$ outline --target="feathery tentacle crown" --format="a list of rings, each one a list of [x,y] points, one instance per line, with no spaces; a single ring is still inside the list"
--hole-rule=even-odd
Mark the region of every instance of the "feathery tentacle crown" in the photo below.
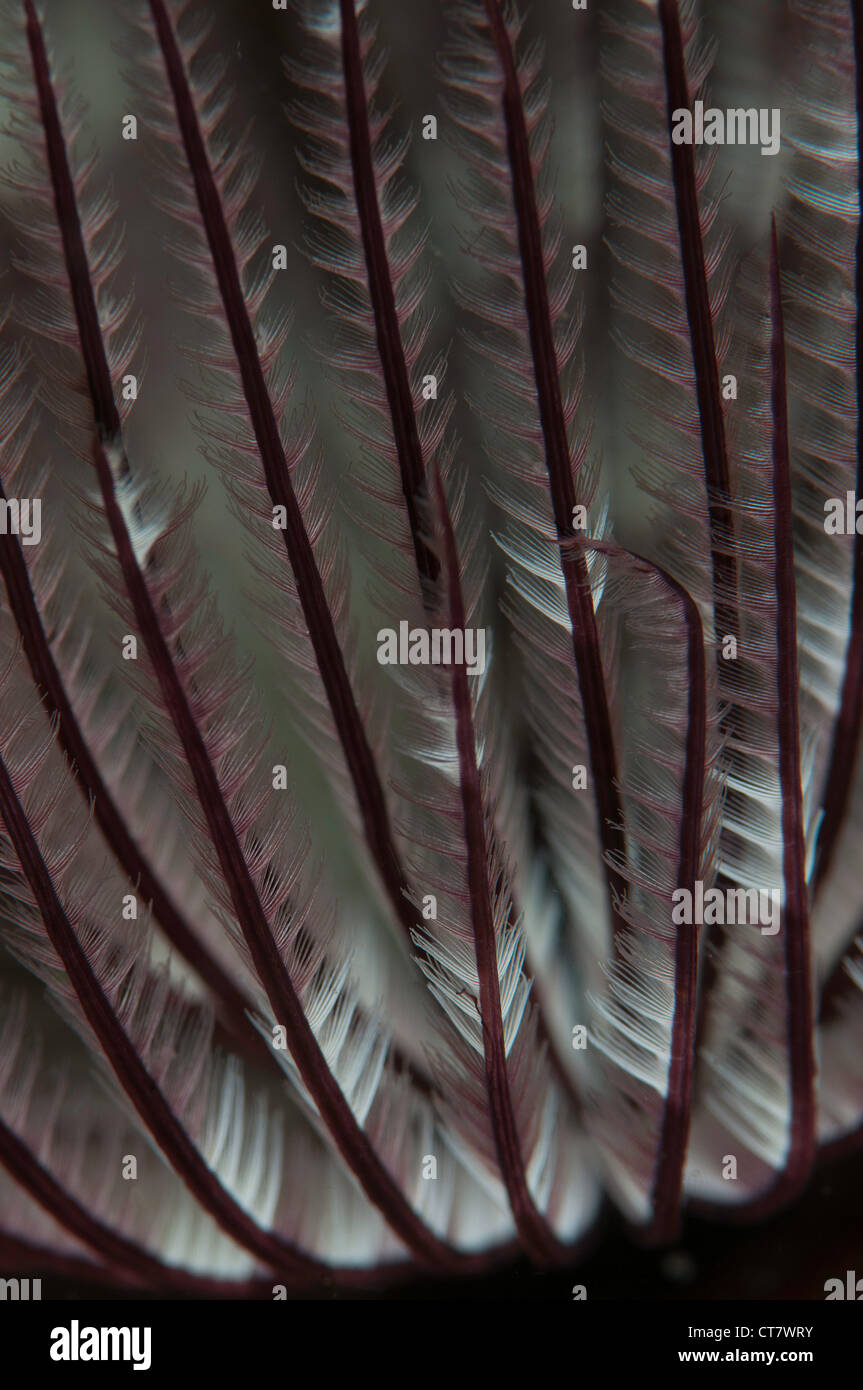
[[[457,0],[447,12],[434,113],[414,122],[369,0],[299,0],[285,9],[282,139],[299,160],[306,251],[272,225],[290,187],[287,161],[256,160],[214,7],[142,0],[122,10],[130,111],[116,117],[150,204],[154,259],[170,257],[171,296],[145,306],[101,156],[86,151],[87,114],[72,71],[57,71],[52,7],[5,0],[2,22],[8,158],[2,192],[13,266],[0,347],[0,649],[0,950],[0,1253],[166,1294],[271,1298],[273,1289],[380,1286],[419,1273],[475,1278],[525,1252],[539,1267],[574,1263],[608,1200],[643,1240],[672,1240],[686,1208],[756,1218],[803,1189],[818,1153],[863,1132],[863,961],[856,871],[862,834],[863,553],[853,505],[861,482],[860,9],[854,0],[790,0],[800,70],[762,223],[747,241],[723,201],[723,160],[703,139],[715,52],[693,0],[608,0],[600,23],[572,14],[573,43],[597,45],[605,162],[600,237],[580,245],[574,199],[555,185],[555,112],[568,98],[546,78],[539,3],[530,17],[512,0]],[[183,391],[194,407],[168,450],[150,411],[167,321],[191,364]],[[324,298],[310,355],[280,274],[304,253]],[[458,173],[432,210],[413,177],[445,154]],[[598,398],[584,347],[602,339],[614,391],[613,423]],[[217,567],[206,529],[226,514],[242,548]],[[595,262],[610,267],[606,306],[582,292]]]

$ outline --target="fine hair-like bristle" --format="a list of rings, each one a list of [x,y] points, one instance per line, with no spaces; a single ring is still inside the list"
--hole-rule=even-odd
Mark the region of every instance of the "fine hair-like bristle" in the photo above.
[[[728,161],[675,131],[717,80],[709,4],[610,0],[579,32],[595,63],[603,203],[599,233],[583,245],[557,166],[562,95],[540,39],[545,7],[508,0],[455,0],[440,18],[435,115],[411,112],[409,75],[387,53],[386,3],[298,0],[266,17],[278,37],[277,143],[252,127],[223,37],[232,30],[220,5],[137,0],[117,18],[141,199],[172,289],[156,307],[132,288],[139,232],[122,229],[104,153],[86,153],[89,125],[59,21],[32,0],[3,0],[1,55],[13,146],[2,192],[14,283],[0,330],[0,499],[3,602],[0,614],[0,1264],[38,1256],[45,1271],[176,1296],[243,1298],[384,1288],[418,1276],[480,1279],[524,1254],[539,1268],[578,1265],[606,1198],[645,1243],[674,1241],[686,1211],[759,1220],[802,1194],[820,1154],[863,1134],[863,984],[857,868],[863,824],[863,541],[824,519],[860,493],[861,14],[856,0],[792,0],[781,168],[747,240],[727,206]],[[183,423],[147,415],[168,325],[188,363]],[[279,273],[301,257],[322,301],[309,349]],[[297,173],[300,234],[274,229],[273,204]],[[613,420],[597,400],[589,357],[598,339],[614,383]],[[587,266],[609,273],[601,315],[581,295]],[[222,558],[204,532],[216,514],[244,554]],[[441,149],[431,195],[418,172]]]

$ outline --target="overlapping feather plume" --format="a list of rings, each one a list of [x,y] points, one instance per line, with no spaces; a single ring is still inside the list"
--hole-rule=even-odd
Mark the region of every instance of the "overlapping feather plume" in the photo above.
[[[163,1292],[235,1297],[382,1286],[421,1273],[476,1279],[524,1252],[540,1267],[574,1263],[608,1199],[642,1240],[672,1240],[687,1207],[757,1217],[801,1193],[822,1147],[855,1142],[863,1128],[863,986],[856,865],[863,824],[859,738],[863,676],[863,551],[823,525],[829,499],[860,491],[859,12],[851,0],[792,0],[796,53],[779,192],[753,247],[723,205],[721,160],[671,139],[673,113],[711,92],[710,10],[687,0],[608,0],[599,24],[570,20],[601,58],[606,253],[611,274],[608,322],[584,313],[569,199],[555,190],[557,92],[545,75],[541,3],[524,14],[514,0],[456,0],[446,15],[436,114],[456,173],[446,214],[423,199],[416,176],[437,144],[412,141],[408,76],[388,64],[372,0],[297,0],[284,24],[284,141],[301,166],[305,251],[324,302],[310,361],[280,275],[298,238],[274,231],[272,187],[289,168],[259,156],[224,49],[220,8],[141,0],[123,11],[121,47],[155,233],[169,252],[170,301],[142,304],[101,156],[84,154],[87,111],[72,75],[55,70],[52,5],[4,0],[4,91],[14,149],[3,187],[14,285],[0,341],[0,476],[5,500],[40,498],[46,523],[36,546],[10,526],[0,536],[0,751],[2,1012],[0,1045],[0,1259]],[[155,430],[146,405],[164,318],[180,341],[205,480],[184,436]],[[380,662],[382,631],[483,633],[483,666]],[[679,922],[674,904],[712,888],[730,898],[777,891],[782,924]],[[208,575],[206,487],[243,541],[243,557]],[[602,334],[619,398],[612,423],[585,387],[585,354]],[[317,409],[299,386],[308,373],[327,402]]]

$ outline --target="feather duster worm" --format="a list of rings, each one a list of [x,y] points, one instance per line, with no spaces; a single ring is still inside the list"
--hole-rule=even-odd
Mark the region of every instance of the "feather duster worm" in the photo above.
[[[462,255],[412,187],[409,123],[388,95],[398,86],[366,0],[298,0],[285,35],[283,140],[297,151],[308,256],[331,331],[321,389],[339,424],[297,392],[310,364],[279,282],[289,254],[266,220],[279,167],[257,159],[215,35],[194,6],[145,0],[123,11],[132,139],[145,134],[141,173],[175,281],[170,305],[140,321],[102,159],[83,153],[86,111],[52,58],[53,9],[8,0],[3,17],[6,97],[15,152],[4,181],[14,286],[2,332],[0,705],[3,1015],[0,1043],[0,1246],[4,1259],[171,1295],[242,1297],[383,1286],[421,1273],[474,1280],[524,1254],[540,1268],[575,1264],[607,1199],[642,1241],[670,1242],[685,1210],[756,1219],[803,1192],[820,1149],[856,1141],[863,1125],[858,862],[863,601],[859,534],[824,525],[833,500],[859,495],[859,12],[852,0],[794,0],[788,70],[802,67],[771,205],[747,248],[724,207],[716,149],[681,138],[681,114],[710,99],[709,15],[687,0],[614,0],[580,37],[599,52],[608,302],[600,315],[579,297],[586,247],[568,248],[571,207],[554,186],[556,93],[536,41],[542,6],[527,20],[513,0],[459,0],[447,13],[437,77]],[[137,392],[154,320],[168,314],[193,366],[186,390],[207,473],[245,544],[244,622],[228,630],[223,579],[201,556],[203,488],[190,480],[186,446],[148,430]],[[615,384],[614,428],[595,399],[584,347],[602,338]],[[400,659],[376,662],[375,629],[419,635]],[[38,544],[13,523],[20,498],[45,500]],[[772,893],[781,915],[770,932],[745,907]],[[464,635],[481,635],[483,662],[464,661]]]

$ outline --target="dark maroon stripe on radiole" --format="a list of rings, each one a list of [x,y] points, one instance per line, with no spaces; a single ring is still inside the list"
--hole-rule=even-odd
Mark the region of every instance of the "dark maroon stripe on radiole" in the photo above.
[[[529,134],[512,44],[497,0],[483,0],[503,78],[503,108],[530,342],[555,524],[561,542],[571,539],[573,510],[577,502],[546,277],[541,226],[531,159]],[[602,844],[610,908],[617,933],[626,930],[615,905],[624,888],[621,876],[608,864],[608,857],[623,863],[626,854],[622,806],[618,791],[615,743],[587,567],[582,553],[575,548],[561,551],[561,563],[572,630],[574,656],[584,714],[600,840]]]
[[[834,725],[831,754],[823,796],[823,820],[819,831],[813,889],[816,897],[828,877],[848,808],[852,783],[857,769],[863,713],[863,535],[855,529],[853,557],[853,580],[849,636],[840,702]],[[863,310],[860,305],[863,294],[863,225],[858,221],[855,260],[856,317],[854,335],[857,443],[856,496],[863,497],[863,354]],[[858,197],[863,201],[863,0],[851,0],[856,82],[857,146],[858,161],[857,182]]]
[[[378,198],[367,99],[364,79],[359,29],[353,0],[340,0],[342,23],[342,53],[351,162],[355,196],[368,275],[368,286],[374,319],[377,345],[392,421],[393,432],[418,572],[427,599],[431,600],[440,569],[439,560],[425,541],[422,505],[426,492],[425,466],[396,303],[394,286]]]

